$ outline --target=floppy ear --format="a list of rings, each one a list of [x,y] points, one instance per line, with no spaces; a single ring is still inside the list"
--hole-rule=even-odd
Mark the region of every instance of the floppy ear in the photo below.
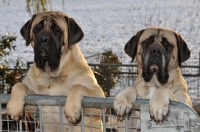
[[[26,41],[26,46],[28,46],[31,42],[30,35],[30,31],[33,20],[34,19],[36,15],[33,15],[31,19],[28,21],[26,23],[20,30],[20,32],[22,36]]]
[[[139,39],[144,30],[140,30],[142,31],[137,32],[137,34],[132,37],[126,44],[124,48],[126,54],[128,54],[132,59],[131,63],[132,62],[133,62],[134,59],[137,52],[137,47]]]
[[[177,40],[178,54],[179,67],[181,67],[181,63],[189,59],[190,57],[190,51],[185,41],[184,40],[179,34],[175,33],[174,33],[176,37]]]
[[[82,30],[79,26],[75,21],[73,18],[70,18],[66,17],[66,18],[68,25],[68,33],[69,31],[68,36],[68,46],[70,49],[70,46],[77,43],[82,40],[82,39],[84,36],[84,34]]]

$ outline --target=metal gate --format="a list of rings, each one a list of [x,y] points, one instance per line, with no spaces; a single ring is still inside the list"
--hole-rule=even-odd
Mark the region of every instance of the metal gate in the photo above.
[[[25,109],[25,117],[20,120],[19,122],[15,122],[9,119],[5,112],[5,108],[8,101],[9,101],[10,95],[6,94],[0,94],[0,102],[1,106],[0,110],[2,114],[0,117],[0,132],[9,132],[13,131],[20,132],[30,132],[28,131],[43,132],[44,130],[44,126],[49,123],[52,127],[56,125],[60,128],[59,131],[64,132],[66,127],[71,129],[68,131],[75,131],[75,127],[79,127],[81,132],[95,132],[93,128],[96,127],[101,127],[103,132],[135,132],[139,131],[144,132],[169,132],[167,131],[174,132],[200,132],[200,118],[192,108],[183,103],[177,102],[170,102],[170,112],[168,116],[168,121],[164,121],[161,125],[156,125],[155,122],[150,120],[148,104],[149,100],[137,100],[133,109],[132,115],[131,115],[130,119],[126,119],[122,122],[118,122],[116,117],[114,115],[113,109],[113,104],[114,98],[110,97],[105,98],[89,97],[84,97],[82,100],[82,107],[83,107],[81,111],[82,115],[81,122],[75,126],[65,122],[65,117],[63,118],[64,113],[63,112],[63,107],[65,103],[66,97],[64,96],[52,96],[30,95],[26,96],[25,99],[26,105],[32,105],[32,111],[29,109]],[[55,122],[54,119],[46,121],[41,117],[46,113],[42,109],[47,106],[51,106],[52,107],[57,106],[60,111],[52,113],[52,117],[56,114],[59,116],[59,121]],[[88,124],[84,123],[89,119],[90,120],[95,117],[101,119],[101,123],[95,125],[90,123]],[[92,114],[92,109],[89,114],[84,112],[85,107],[90,109],[93,108],[97,109],[101,111],[99,115]]]

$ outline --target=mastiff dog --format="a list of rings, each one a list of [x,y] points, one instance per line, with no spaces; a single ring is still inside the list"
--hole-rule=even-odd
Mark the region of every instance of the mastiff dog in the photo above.
[[[188,91],[187,85],[182,75],[180,67],[182,62],[186,61],[190,56],[190,51],[186,43],[181,36],[173,31],[167,29],[161,28],[149,28],[140,31],[128,41],[124,48],[126,53],[131,57],[133,62],[135,57],[138,67],[138,76],[134,85],[135,86],[128,87],[120,93],[115,97],[114,106],[115,110],[119,120],[123,120],[130,113],[136,99],[150,99],[149,106],[150,118],[157,123],[161,124],[163,120],[165,120],[169,111],[169,101],[179,101],[187,104],[190,106],[192,106],[191,100],[187,93]]]
[[[26,46],[31,45],[34,51],[34,62],[31,66],[28,72],[23,81],[18,83],[13,86],[11,93],[11,97],[7,105],[7,114],[9,114],[12,119],[18,121],[23,114],[23,111],[25,103],[24,99],[26,95],[31,94],[49,95],[51,96],[55,95],[60,96],[67,96],[66,102],[63,110],[66,117],[62,117],[64,123],[71,123],[68,125],[64,125],[62,129],[69,132],[73,131],[76,132],[81,131],[81,126],[73,126],[80,122],[81,116],[81,101],[83,96],[104,97],[104,94],[100,86],[98,85],[92,70],[88,65],[79,48],[77,43],[82,40],[84,33],[74,19],[69,17],[65,14],[61,12],[51,11],[46,11],[48,12],[43,12],[33,15],[31,19],[21,28],[20,32],[22,36],[26,42]],[[60,125],[58,124],[60,120],[58,115],[51,113],[59,112],[59,108],[55,106],[44,106],[43,122],[44,120],[43,127],[45,132],[56,132],[60,131]],[[102,132],[101,120],[99,116],[85,116],[90,112],[96,115],[100,114],[100,110],[96,109],[88,110],[90,109],[84,109],[85,114],[84,119],[84,130],[86,131]]]

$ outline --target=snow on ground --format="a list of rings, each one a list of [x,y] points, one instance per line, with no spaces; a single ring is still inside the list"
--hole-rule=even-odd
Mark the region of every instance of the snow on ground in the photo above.
[[[199,32],[200,22],[199,11],[200,9],[198,1],[182,0],[167,0],[169,1],[161,0],[163,1],[157,0],[152,1],[146,0],[103,0],[99,1],[95,0],[88,0],[84,1],[80,0],[70,0],[64,1],[64,5],[62,0],[53,0],[51,4],[50,10],[56,10],[61,11],[66,13],[70,16],[74,18],[84,31],[85,35],[84,39],[79,43],[83,53],[86,56],[109,49],[111,49],[116,53],[122,53],[125,44],[137,31],[147,27],[157,26],[169,28],[178,32],[185,38],[190,48],[196,50],[199,44],[200,43],[198,39],[200,34]],[[23,39],[20,35],[19,31],[23,24],[31,18],[31,15],[25,9],[26,5],[25,1],[20,0],[6,0],[6,2],[0,1],[0,34],[3,35],[8,32],[17,34],[17,40],[16,44],[17,46],[16,51],[12,53],[12,55],[6,58],[11,62],[14,62],[18,57],[24,62],[33,61],[33,51],[31,47],[32,46],[26,47]],[[125,55],[128,61],[122,61],[126,63],[131,62],[129,57]],[[198,60],[198,56],[196,59]]]

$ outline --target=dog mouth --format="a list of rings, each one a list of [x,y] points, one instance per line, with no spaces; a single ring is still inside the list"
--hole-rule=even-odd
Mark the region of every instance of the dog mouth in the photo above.
[[[35,50],[35,54],[34,59],[35,62],[37,67],[45,71],[45,67],[47,67],[47,65],[50,69],[52,71],[57,69],[60,63],[61,54],[58,50],[52,49],[54,50],[50,50],[47,48],[42,47],[41,49],[37,51],[38,50]]]
[[[159,68],[160,69],[156,60],[154,60],[150,63],[149,70],[150,68],[150,73],[154,73],[159,72]]]
[[[48,58],[48,54],[46,50],[43,48],[42,48],[40,52],[39,56],[44,58]]]
[[[42,48],[39,52],[39,53],[36,63],[37,67],[42,68],[44,68],[47,63],[48,63],[49,59],[48,53],[45,48]]]

